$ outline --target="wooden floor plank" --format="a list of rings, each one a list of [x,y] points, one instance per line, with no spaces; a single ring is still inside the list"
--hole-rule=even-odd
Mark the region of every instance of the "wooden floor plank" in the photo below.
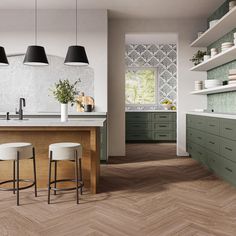
[[[93,195],[85,191],[79,205],[75,205],[75,192],[60,193],[56,196],[52,195],[52,204],[47,205],[47,190],[39,190],[39,198],[34,198],[33,190],[22,191],[20,195],[21,206],[17,208],[15,196],[9,192],[0,192],[0,235],[17,236],[63,236],[67,235],[92,236],[167,236],[171,235],[188,236],[236,236],[236,188],[216,177],[206,169],[190,158],[179,158],[175,156],[176,148],[175,144],[127,144],[127,157],[117,157],[111,158],[108,165],[102,165],[99,194]]]

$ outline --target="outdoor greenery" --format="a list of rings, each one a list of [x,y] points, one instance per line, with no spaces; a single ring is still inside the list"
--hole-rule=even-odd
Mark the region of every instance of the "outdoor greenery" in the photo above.
[[[79,81],[77,81],[73,83],[69,83],[71,82],[67,79],[65,80],[58,80],[60,81],[53,86],[55,86],[52,90],[53,95],[57,101],[58,100],[60,103],[64,104],[71,103],[71,105],[73,105],[75,101],[75,95],[76,97],[78,90],[77,92],[76,86],[78,82]]]
[[[155,104],[156,102],[156,74],[154,69],[153,68],[133,69],[129,68],[126,72],[126,104],[135,105],[142,105]]]

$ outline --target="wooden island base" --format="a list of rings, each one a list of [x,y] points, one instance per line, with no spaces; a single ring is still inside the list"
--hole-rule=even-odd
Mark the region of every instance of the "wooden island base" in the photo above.
[[[100,158],[99,135],[100,129],[97,127],[0,127],[0,143],[17,142],[28,142],[33,144],[35,148],[36,154],[37,179],[38,187],[41,188],[46,188],[48,181],[48,148],[50,144],[60,142],[77,142],[82,144],[83,150],[82,165],[83,177],[85,188],[89,188],[92,193],[97,193],[100,171]],[[61,179],[74,178],[74,168],[75,170],[74,162],[66,161],[60,161],[58,164],[58,175],[57,179]],[[2,181],[12,178],[13,166],[12,161],[0,161],[0,180]],[[32,160],[22,160],[20,163],[20,178],[27,178],[31,179],[33,176]],[[62,185],[70,186],[74,183],[65,183]],[[51,170],[54,170],[53,165]],[[54,176],[52,172],[52,178]]]

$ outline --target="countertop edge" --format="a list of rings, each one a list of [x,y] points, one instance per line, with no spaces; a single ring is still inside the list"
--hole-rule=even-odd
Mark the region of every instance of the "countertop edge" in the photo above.
[[[193,115],[205,116],[210,117],[220,118],[231,119],[236,119],[236,114],[232,114],[218,113],[211,113],[199,112],[189,111],[191,112],[186,112],[186,114]]]

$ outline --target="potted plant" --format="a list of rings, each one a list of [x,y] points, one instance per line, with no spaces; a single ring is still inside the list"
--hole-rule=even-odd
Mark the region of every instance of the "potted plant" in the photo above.
[[[57,101],[61,103],[61,121],[64,122],[68,121],[68,103],[72,103],[71,104],[72,107],[75,101],[75,96],[76,96],[78,92],[76,86],[78,82],[78,81],[71,83],[70,82],[67,78],[66,80],[58,80],[60,81],[53,86],[55,86],[52,90],[53,95]]]
[[[205,51],[198,50],[198,52],[194,54],[192,59],[189,60],[195,63],[194,64],[195,66],[201,63],[204,59],[204,56],[208,53]]]

